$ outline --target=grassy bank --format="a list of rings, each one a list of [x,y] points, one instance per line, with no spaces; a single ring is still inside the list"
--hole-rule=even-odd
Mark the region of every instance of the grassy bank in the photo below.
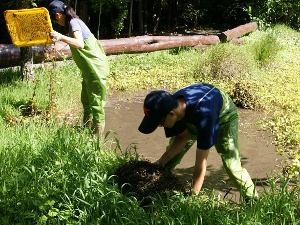
[[[55,62],[36,69],[34,82],[24,82],[12,69],[0,73],[0,94],[1,98],[0,111],[0,131],[0,224],[211,224],[215,225],[238,224],[300,224],[299,169],[300,118],[298,107],[300,103],[300,33],[282,26],[278,26],[271,30],[255,32],[243,38],[245,44],[237,45],[229,43],[212,46],[208,51],[198,51],[188,48],[182,48],[142,54],[122,55],[110,59],[112,70],[109,86],[111,93],[134,93],[140,90],[166,89],[171,91],[196,82],[204,82],[211,83],[226,90],[232,97],[237,105],[252,110],[263,110],[267,116],[261,120],[262,129],[268,129],[272,131],[280,153],[288,155],[291,159],[285,168],[286,176],[279,175],[268,180],[270,188],[262,193],[261,199],[254,203],[224,201],[215,196],[213,192],[204,192],[197,196],[184,197],[179,193],[165,202],[158,198],[147,208],[141,208],[137,200],[122,195],[113,176],[115,169],[124,162],[139,157],[133,150],[120,148],[118,141],[111,132],[105,139],[99,140],[92,138],[91,131],[80,128],[81,116],[81,105],[79,101],[81,87],[79,71],[72,61],[65,62],[65,66],[56,66]]]

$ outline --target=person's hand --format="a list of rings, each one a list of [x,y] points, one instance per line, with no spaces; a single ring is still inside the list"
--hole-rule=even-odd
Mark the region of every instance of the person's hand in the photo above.
[[[52,33],[51,31],[49,35],[52,40],[52,41],[56,42],[61,40],[62,34],[58,32],[54,31],[52,31]]]

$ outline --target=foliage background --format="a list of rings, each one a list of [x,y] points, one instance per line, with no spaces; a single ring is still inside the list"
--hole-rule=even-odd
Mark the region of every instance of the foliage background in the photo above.
[[[199,30],[210,28],[220,30],[231,29],[239,25],[249,22],[250,20],[259,22],[260,26],[265,26],[268,24],[284,24],[297,30],[299,29],[300,2],[296,0],[260,0],[256,1],[246,0],[227,0],[223,1],[215,0],[182,0],[178,1],[172,0],[82,0],[66,0],[65,3],[73,7],[81,18],[89,27],[94,34],[99,39],[105,39],[134,36],[148,34],[162,34],[167,31],[190,30],[194,29]],[[0,38],[0,43],[11,43],[9,35],[7,31],[3,11],[10,9],[15,9],[33,7],[47,7],[51,1],[49,0],[16,0],[18,1],[9,0],[0,2],[0,9],[2,13],[0,16],[0,28],[3,32]],[[54,24],[54,29],[60,30],[61,28]]]

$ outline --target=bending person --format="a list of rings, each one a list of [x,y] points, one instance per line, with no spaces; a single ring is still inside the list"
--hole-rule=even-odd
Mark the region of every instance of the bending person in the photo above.
[[[197,145],[195,165],[193,176],[193,190],[197,195],[202,187],[206,171],[208,155],[211,147],[215,146],[218,153],[221,157],[226,172],[235,186],[239,189],[242,195],[249,199],[257,198],[258,196],[255,186],[247,170],[241,166],[240,153],[238,146],[238,115],[236,107],[228,95],[221,90],[209,84],[194,84],[179,90],[173,94],[160,90],[149,93],[144,100],[144,117],[138,129],[143,133],[148,134],[152,132],[159,126],[164,126],[166,137],[171,137],[169,145],[166,151],[157,162],[161,164],[169,170],[173,170],[193,144],[197,141]]]
[[[51,32],[50,35],[53,41],[62,41],[69,44],[72,54],[72,56],[76,64],[82,73],[82,83],[81,100],[83,107],[83,123],[89,126],[92,122],[92,127],[94,134],[100,135],[103,133],[105,125],[105,113],[104,108],[106,104],[107,82],[110,71],[109,63],[102,47],[99,41],[94,36],[84,22],[77,16],[72,7],[65,5],[62,1],[54,0],[49,5],[48,9],[52,19],[60,25],[68,27],[69,36],[63,35],[55,31]]]

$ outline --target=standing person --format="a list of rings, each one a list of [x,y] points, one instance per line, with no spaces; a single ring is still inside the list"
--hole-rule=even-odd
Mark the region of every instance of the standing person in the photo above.
[[[238,146],[238,115],[236,107],[228,95],[221,90],[209,84],[193,84],[177,91],[173,94],[160,90],[150,92],[146,97],[144,101],[144,117],[139,127],[139,131],[145,134],[151,133],[159,126],[164,127],[166,137],[171,137],[169,145],[166,151],[157,162],[172,171],[178,163],[179,164],[185,154],[197,140],[197,145],[195,165],[193,176],[193,190],[197,195],[200,191],[204,180],[209,152],[211,147],[214,146],[221,157],[226,172],[233,183],[247,199],[252,199],[258,197],[254,184],[246,169],[241,166],[240,153]]]
[[[84,22],[77,16],[72,7],[66,5],[62,2],[58,0],[55,0],[50,3],[48,9],[52,19],[62,26],[67,26],[69,34],[69,36],[63,35],[55,31],[54,31],[49,34],[53,41],[62,41],[69,44],[72,54],[72,56],[76,64],[82,72],[82,83],[81,100],[83,107],[83,122],[86,126],[92,122],[92,127],[94,134],[100,135],[103,133],[105,125],[105,113],[104,109],[106,102],[107,84],[106,86],[110,70],[108,61],[104,51],[101,45],[91,32]]]

